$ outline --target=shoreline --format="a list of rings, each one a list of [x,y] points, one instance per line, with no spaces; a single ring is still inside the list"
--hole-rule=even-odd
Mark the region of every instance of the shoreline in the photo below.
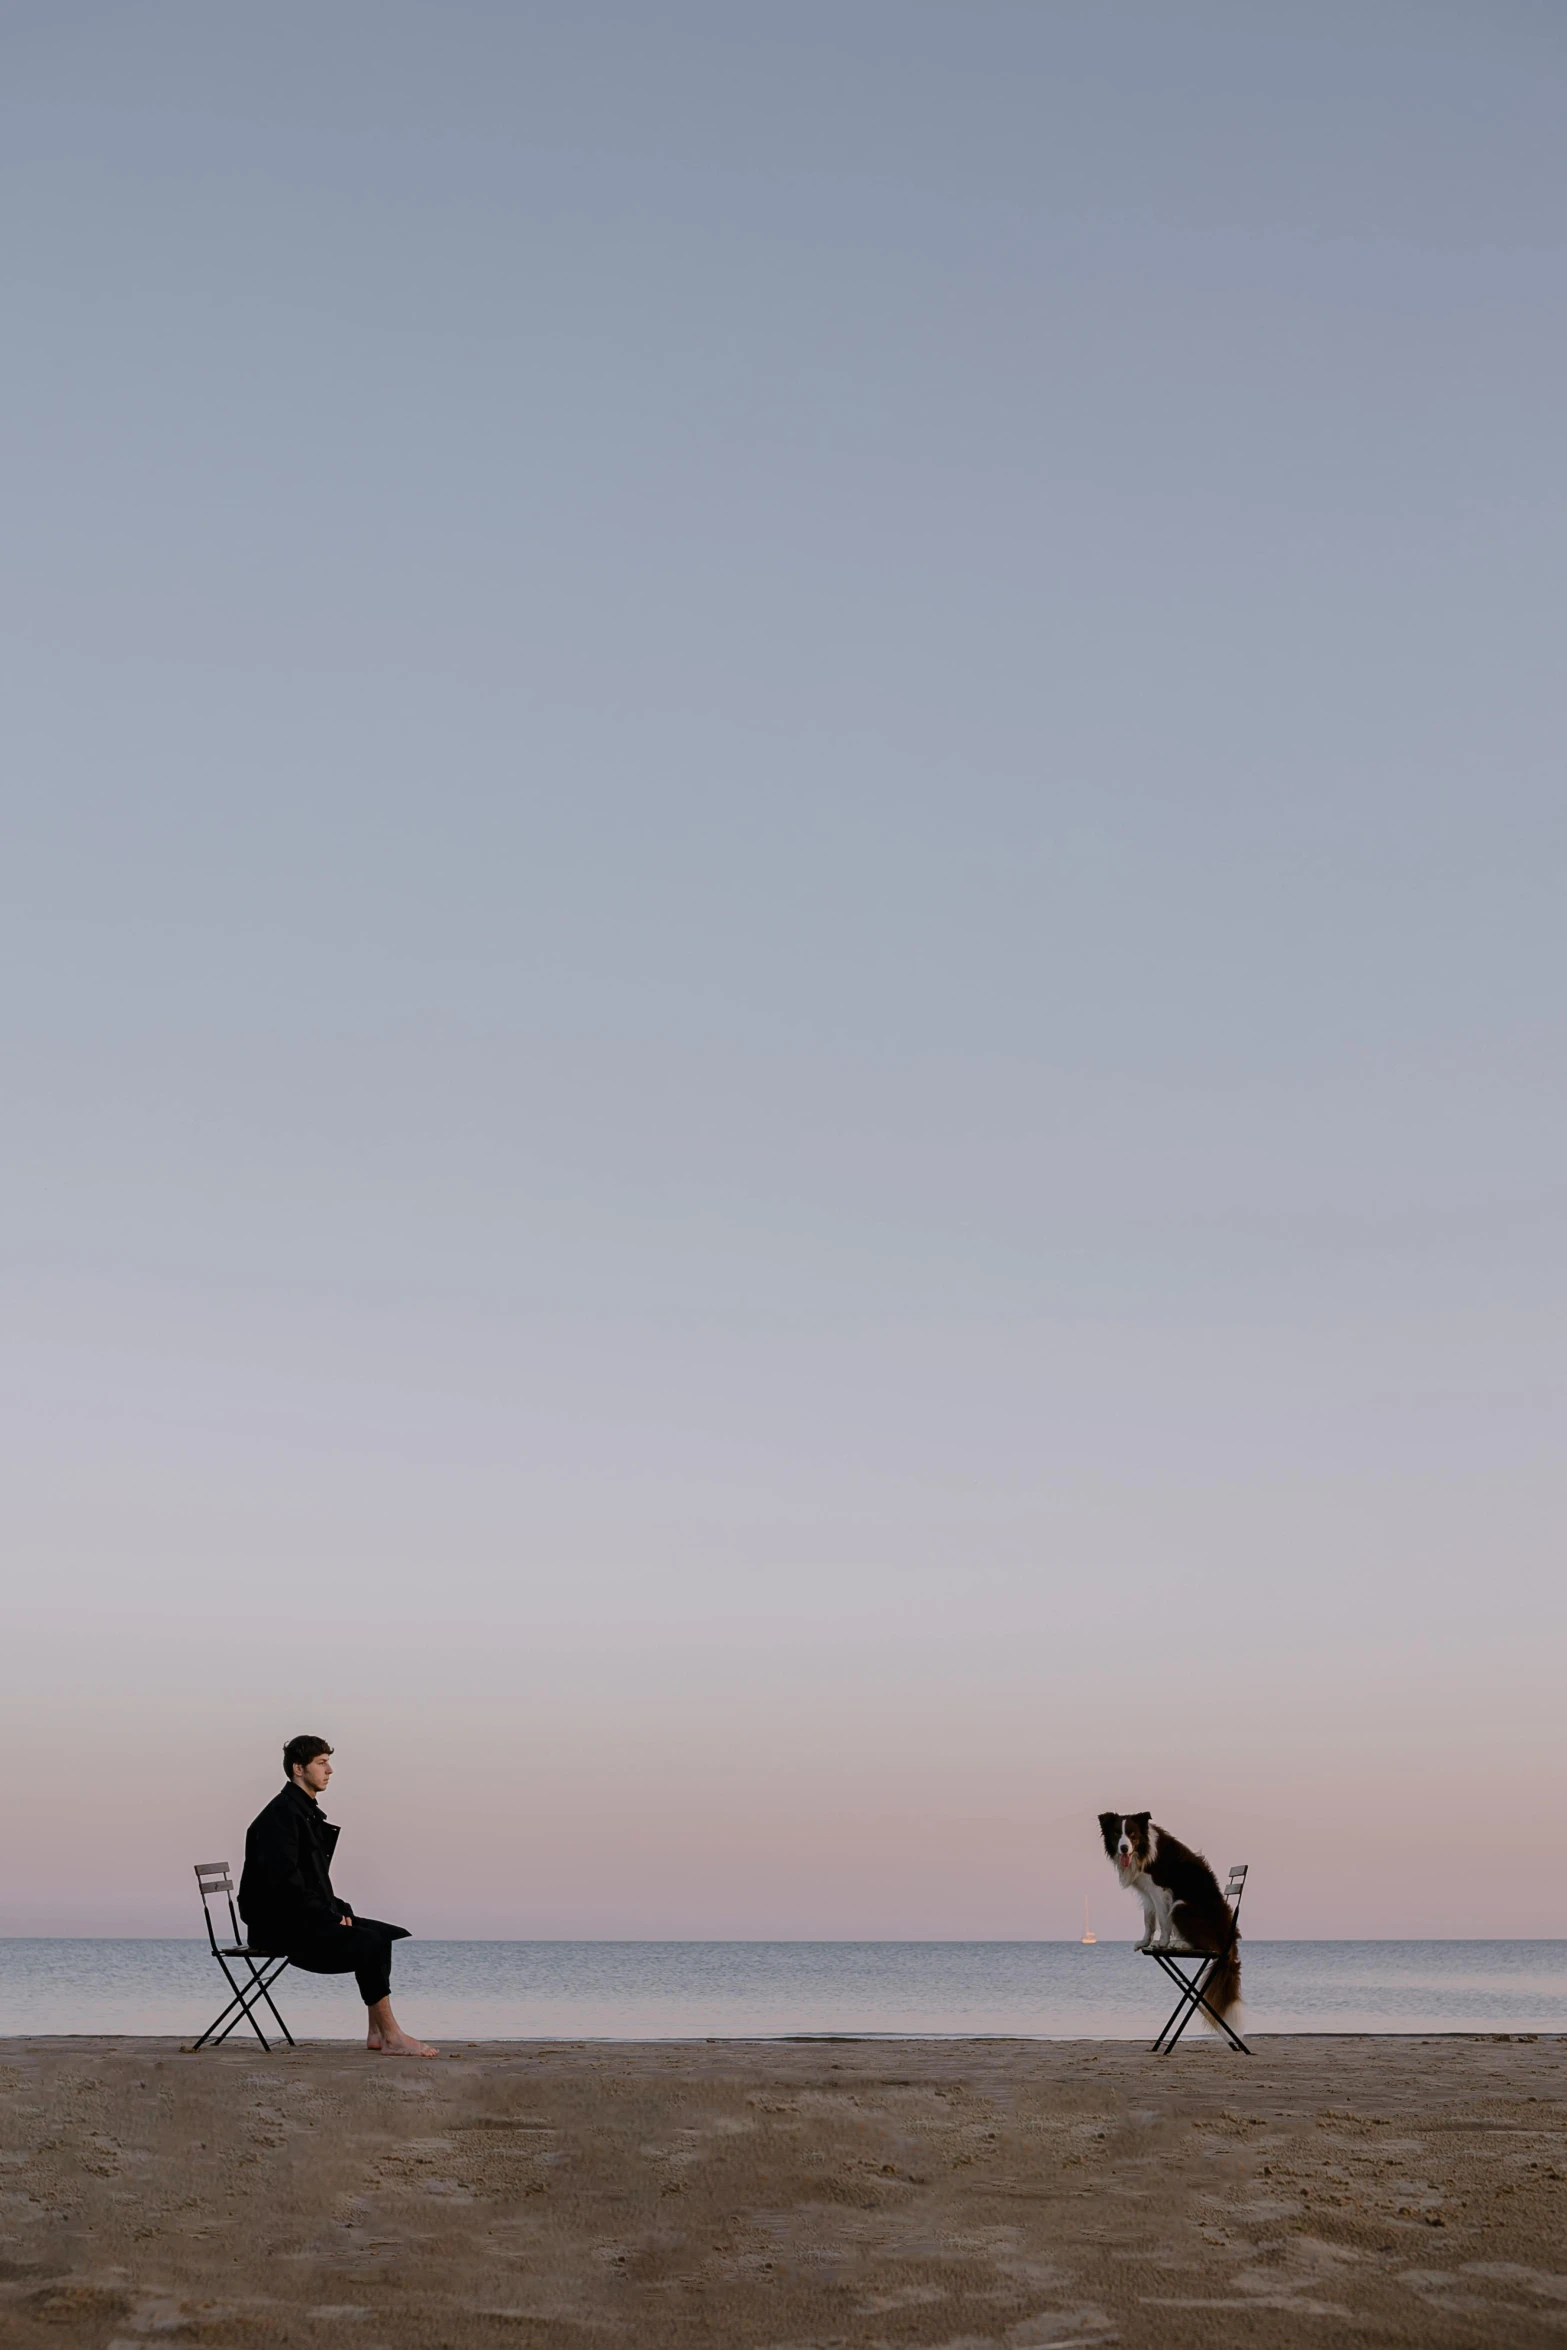
[[[1395,2345],[1559,2345],[1567,2290],[1567,2050],[1560,2035],[1259,2035],[1249,2059],[1207,2040],[1158,2058],[1134,2041],[819,2035],[760,2040],[489,2042],[451,2045],[438,2063],[374,2059],[348,2041],[313,2041],[266,2056],[253,2041],[188,2055],[174,2039],[55,2036],[0,2041],[0,2338],[10,2350],[130,2350],[162,2331],[219,2350],[348,2339],[361,2350],[468,2350],[469,2344],[622,2341],[632,2350],[1035,2349],[1156,2339],[1176,2322],[1199,2324],[1205,2350],[1370,2333]]]
[[[801,2046],[1020,2046],[1062,2048],[1095,2047],[1129,2050],[1151,2047],[1147,2031],[1114,2035],[1005,2032],[829,2032],[641,2034],[634,2037],[585,2033],[494,2035],[468,2041],[455,2034],[440,2035],[444,2055],[470,2050],[509,2051],[533,2048],[623,2050],[715,2047],[768,2049]],[[1567,2042],[1567,2032],[1548,2028],[1495,2030],[1460,2027],[1333,2031],[1310,2029],[1259,2030],[1242,2022],[1238,2027],[1254,2049],[1320,2042],[1380,2044],[1385,2043],[1553,2044]],[[210,2054],[171,2033],[24,2033],[0,2033],[0,2063],[8,2049],[49,2047],[158,2048],[168,2053]],[[295,2050],[361,2046],[359,2033],[315,2034],[294,2033]],[[258,2058],[265,2053],[252,2036],[247,2043],[236,2033],[224,2044],[231,2053],[245,2047]],[[1211,2037],[1195,2024],[1187,2030],[1181,2046],[1203,2047]],[[288,2056],[291,2048],[273,2034],[270,2053]]]

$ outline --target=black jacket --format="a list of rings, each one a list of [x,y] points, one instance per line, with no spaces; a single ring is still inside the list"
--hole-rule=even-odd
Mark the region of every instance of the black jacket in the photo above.
[[[330,1863],[340,1830],[322,1816],[318,1804],[291,1780],[252,1822],[248,1830],[238,1901],[253,1946],[284,1948],[292,1938],[337,1925],[350,1907],[332,1893]]]

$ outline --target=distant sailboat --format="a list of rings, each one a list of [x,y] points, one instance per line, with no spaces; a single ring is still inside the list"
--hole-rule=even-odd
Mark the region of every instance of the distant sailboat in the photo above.
[[[1084,1905],[1084,1929],[1081,1939],[1083,1945],[1097,1944],[1097,1937],[1092,1931],[1089,1924],[1088,1900],[1085,1894]]]

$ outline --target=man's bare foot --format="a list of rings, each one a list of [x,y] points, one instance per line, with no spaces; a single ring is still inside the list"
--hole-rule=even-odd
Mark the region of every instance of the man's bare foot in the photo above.
[[[436,2048],[421,2042],[404,2032],[392,2013],[389,2000],[382,2000],[368,2013],[367,2051],[397,2056],[434,2058],[440,2053]]]
[[[394,2035],[367,2040],[367,2048],[372,2052],[403,2057],[436,2058],[440,2052],[436,2047],[421,2042],[399,2031]]]

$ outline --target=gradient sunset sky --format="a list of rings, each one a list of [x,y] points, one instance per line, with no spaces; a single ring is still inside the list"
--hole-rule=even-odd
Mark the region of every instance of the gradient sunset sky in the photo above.
[[[190,1862],[237,1851],[295,1730],[333,1739],[344,1892],[424,1934],[1036,1937],[1135,1928],[1097,1846],[1096,1811],[1145,1806],[1219,1863],[1249,1859],[1256,1934],[1567,1933],[1553,1837],[1564,1756],[1564,492],[1567,19],[1554,8],[883,0],[16,4],[0,32],[6,769],[0,863],[5,1629],[0,1641],[0,1932],[191,1932]]]

